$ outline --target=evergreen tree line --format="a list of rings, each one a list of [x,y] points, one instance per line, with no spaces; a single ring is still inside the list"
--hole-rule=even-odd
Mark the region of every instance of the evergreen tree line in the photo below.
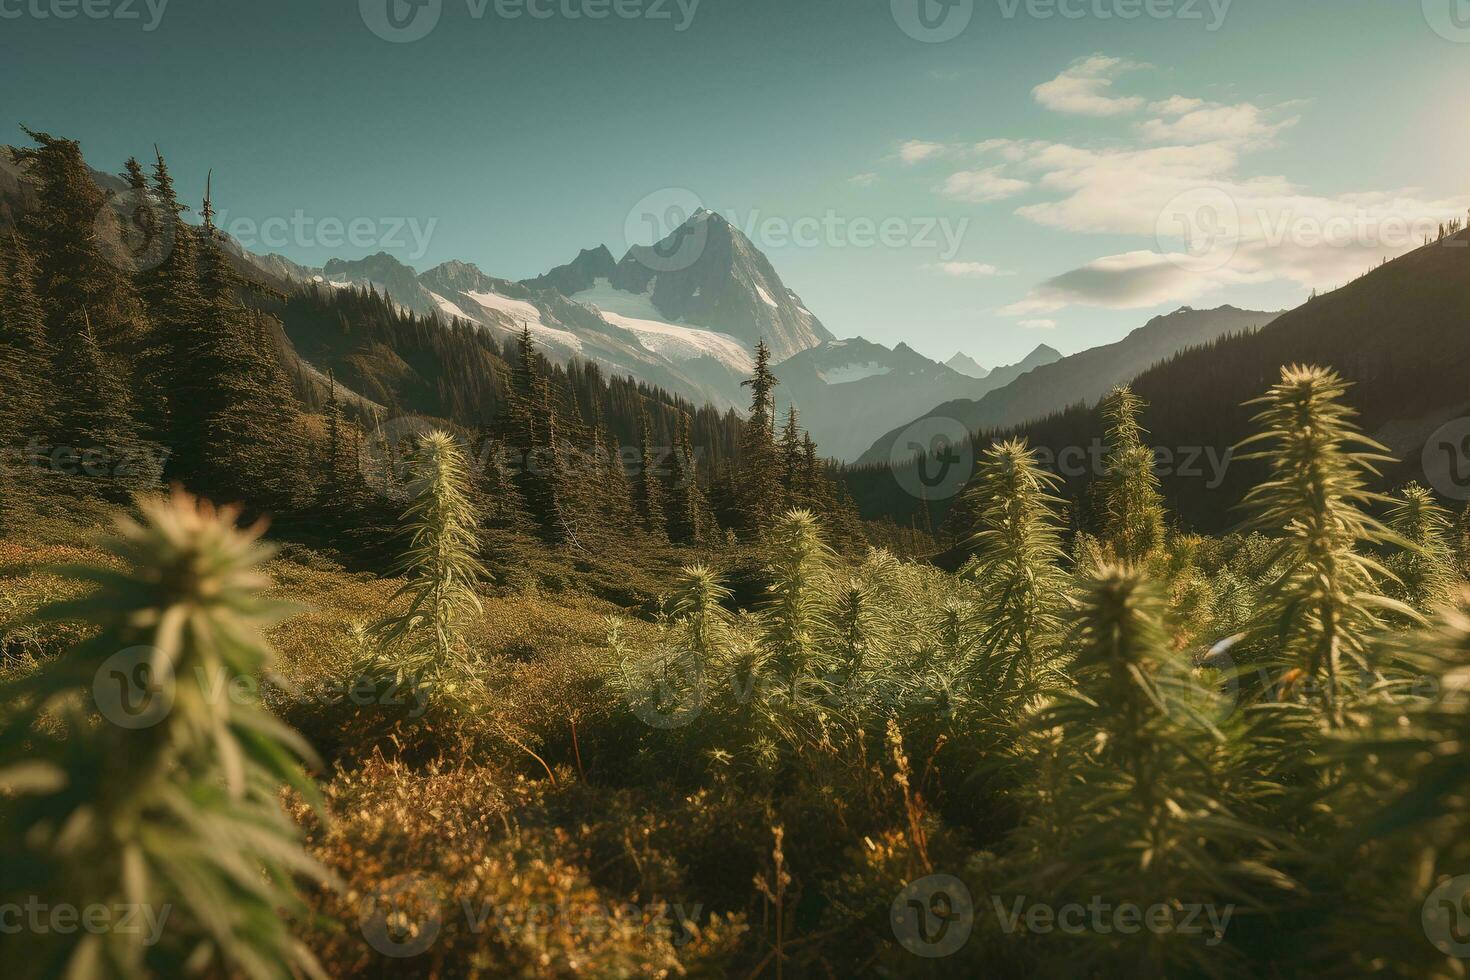
[[[445,424],[466,441],[491,528],[516,529],[550,544],[578,546],[609,530],[683,544],[758,535],[784,506],[808,506],[829,514],[852,542],[865,542],[863,531],[793,410],[777,437],[768,354],[763,344],[753,386],[753,419],[699,405],[584,362],[553,365],[536,349],[528,329],[505,346],[484,330],[407,312],[372,288],[276,287],[251,269],[217,228],[207,190],[197,225],[189,222],[161,152],[147,169],[134,158],[126,162],[124,193],[109,195],[99,187],[76,142],[27,130],[36,146],[13,151],[32,200],[0,246],[0,444],[9,450],[0,469],[6,519],[13,523],[57,493],[121,502],[140,489],[167,482],[281,517],[303,516],[330,533],[386,524],[403,483],[402,463],[425,428]]]

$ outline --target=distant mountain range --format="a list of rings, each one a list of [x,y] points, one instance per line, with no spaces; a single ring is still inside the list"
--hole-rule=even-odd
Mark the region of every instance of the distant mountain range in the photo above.
[[[859,457],[862,463],[889,462],[892,444],[901,432],[919,418],[940,417],[956,419],[971,431],[1006,428],[1044,417],[1074,404],[1094,402],[1116,386],[1128,382],[1151,366],[1179,352],[1229,334],[1250,331],[1266,326],[1282,314],[1223,306],[1213,310],[1195,310],[1187,307],[1153,319],[1116,343],[1093,348],[1039,366],[977,395],[969,395],[940,403],[885,433]],[[986,380],[993,380],[999,369]]]
[[[968,355],[962,352],[957,352],[944,364],[949,368],[968,377],[979,379],[984,379],[991,373],[989,369],[983,367]]]
[[[902,344],[891,349],[860,337],[838,341],[754,244],[720,215],[701,209],[657,244],[633,246],[620,260],[604,245],[582,250],[572,261],[523,282],[497,278],[468,263],[451,260],[420,273],[385,252],[310,268],[278,255],[256,255],[230,241],[238,265],[252,268],[278,289],[300,282],[330,289],[371,288],[414,314],[468,322],[507,340],[528,328],[543,355],[560,364],[575,358],[598,364],[607,374],[631,377],[698,403],[744,411],[749,393],[740,386],[753,367],[753,348],[763,339],[770,348],[779,378],[778,403],[795,405],[824,455],[843,460],[886,458],[883,438],[875,445],[872,438],[928,414],[949,414],[977,426],[1023,421],[1096,394],[1186,346],[1269,319],[1269,314],[1187,311],[1157,320],[1120,343],[1063,359],[1056,350],[1041,344],[1020,363],[989,370],[961,351],[943,365]],[[0,227],[29,194],[15,173],[0,171]],[[95,181],[110,192],[127,187],[114,175],[93,171]]]
[[[1019,364],[999,368],[978,379],[931,360],[901,342],[893,350],[860,338],[830,341],[804,351],[776,365],[778,380],[777,400],[796,404],[801,420],[825,454],[846,461],[855,460],[871,442],[873,434],[922,412],[938,401],[956,397],[977,397],[1009,382],[1032,369],[1055,361],[1062,355],[1042,344]]]

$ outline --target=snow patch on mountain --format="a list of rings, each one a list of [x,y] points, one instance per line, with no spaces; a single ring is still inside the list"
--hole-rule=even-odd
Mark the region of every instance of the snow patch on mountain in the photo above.
[[[437,293],[430,291],[430,295],[441,311],[452,317],[469,321],[474,321],[464,310],[451,300]]]
[[[685,361],[705,357],[712,357],[739,374],[749,373],[754,367],[753,358],[737,338],[702,328],[669,322],[654,306],[648,294],[634,294],[616,289],[605,279],[597,279],[593,288],[572,295],[569,299],[594,309],[608,322],[633,334],[640,344],[652,352],[674,361]]]
[[[820,371],[818,375],[827,385],[839,385],[858,381],[868,378],[889,375],[892,371],[892,367],[874,362],[849,364]]]
[[[533,335],[548,343],[554,343],[579,353],[583,350],[583,340],[571,331],[548,325],[542,319],[541,311],[531,303],[506,297],[494,292],[467,292],[463,294],[487,311],[509,320],[511,328],[518,328],[523,324],[528,327]]]

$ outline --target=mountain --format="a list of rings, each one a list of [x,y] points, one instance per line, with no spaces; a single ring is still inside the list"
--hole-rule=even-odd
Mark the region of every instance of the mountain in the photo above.
[[[740,385],[754,361],[737,340],[699,328],[625,318],[606,313],[555,290],[533,287],[548,277],[523,283],[492,277],[470,263],[450,260],[420,274],[384,252],[357,261],[333,260],[309,279],[335,288],[370,287],[389,296],[398,307],[423,315],[436,315],[446,321],[461,320],[488,330],[501,341],[514,339],[526,326],[542,354],[559,365],[576,358],[596,364],[609,374],[627,376],[672,391],[698,404],[709,403],[723,410],[743,404]],[[547,275],[569,287],[580,273],[599,269],[596,249]],[[633,305],[644,298],[618,294]]]
[[[646,296],[663,320],[699,326],[735,337],[751,349],[763,338],[778,361],[834,338],[794,291],[787,288],[765,255],[741,232],[718,214],[701,209],[661,242],[651,246],[633,246],[608,278],[612,289]]]
[[[600,245],[595,249],[583,250],[573,262],[556,268],[542,276],[525,281],[525,285],[534,289],[550,289],[568,296],[594,287],[598,280],[610,280],[616,272],[617,261],[606,245]]]
[[[1183,350],[1229,334],[1257,329],[1274,321],[1280,313],[1241,310],[1229,305],[1213,310],[1196,310],[1186,307],[1171,314],[1156,317],[1116,343],[1093,348],[1022,373],[995,386],[981,398],[969,396],[939,404],[922,416],[959,419],[970,431],[1007,428],[1037,419],[1078,403],[1095,401],[1119,384],[1127,383],[1151,366]],[[893,441],[911,421],[884,434],[861,456],[860,463],[888,462]],[[987,379],[993,381],[1000,368]]]
[[[829,341],[801,352],[777,364],[778,400],[796,404],[801,421],[825,454],[841,460],[854,460],[870,443],[872,434],[886,429],[947,398],[975,397],[1033,368],[1053,361],[1061,355],[1047,346],[1038,347],[1021,364],[999,368],[985,379],[972,378],[923,356],[901,342],[893,350],[861,338]]]
[[[976,379],[984,379],[991,373],[989,369],[983,367],[971,357],[962,352],[956,352],[948,361],[944,362],[946,366],[958,373]]]

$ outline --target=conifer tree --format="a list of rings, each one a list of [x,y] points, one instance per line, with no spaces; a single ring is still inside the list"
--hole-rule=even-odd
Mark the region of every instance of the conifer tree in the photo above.
[[[80,326],[69,333],[58,356],[61,381],[68,394],[59,428],[57,445],[52,451],[53,464],[65,475],[78,478],[73,484],[86,493],[117,501],[125,500],[133,490],[158,482],[156,449],[141,438],[128,383],[114,361],[101,350],[84,310]]]
[[[664,503],[664,486],[659,471],[661,464],[660,454],[653,444],[651,420],[645,408],[640,417],[640,464],[634,480],[634,498],[639,518],[644,530],[652,534],[662,534],[667,525]]]
[[[801,482],[802,478],[803,450],[799,425],[799,411],[794,404],[788,407],[787,419],[778,448],[780,461],[782,486],[788,507],[809,506],[809,502],[803,498]]]
[[[768,527],[774,518],[777,503],[781,498],[781,468],[773,438],[775,419],[774,391],[779,382],[772,372],[770,352],[763,339],[757,345],[753,376],[741,384],[751,390],[750,414],[745,424],[741,442],[736,507],[741,529],[751,533]]]
[[[1138,415],[1146,405],[1128,386],[1115,388],[1104,404],[1104,415],[1108,423],[1106,469],[1102,479],[1106,538],[1118,560],[1128,564],[1138,564],[1163,545],[1164,517],[1152,449],[1143,442],[1144,431],[1138,421]]]
[[[681,413],[671,461],[667,497],[667,527],[669,540],[676,543],[697,543],[702,537],[704,503],[698,480],[688,427],[689,421],[687,414]]]
[[[0,898],[87,909],[131,910],[130,922],[157,921],[156,943],[146,928],[27,930],[7,938],[7,953],[39,975],[135,978],[197,974],[279,980],[322,971],[292,931],[290,921],[306,911],[294,893],[293,877],[326,880],[326,873],[303,852],[279,796],[284,785],[316,802],[315,788],[300,767],[312,755],[306,743],[261,707],[253,685],[275,658],[264,633],[285,611],[261,595],[270,584],[260,567],[270,553],[257,542],[260,530],[238,531],[235,513],[178,495],[142,503],[143,523],[123,520],[117,537],[106,544],[107,562],[66,571],[96,591],[45,610],[45,618],[96,628],[82,644],[7,686],[0,726],[0,822],[12,833]]]
[[[25,178],[35,189],[38,204],[24,215],[21,229],[37,266],[37,288],[52,336],[58,342],[80,326],[85,310],[98,345],[111,354],[124,352],[146,331],[146,316],[130,281],[134,257],[121,237],[121,230],[107,223],[117,216],[104,212],[107,200],[84,161],[78,142],[24,129],[38,147],[13,150],[15,161],[25,167]]]
[[[609,527],[614,530],[628,530],[632,527],[633,509],[632,489],[628,476],[623,455],[623,449],[616,436],[600,425],[598,445],[603,447],[607,457],[603,490],[604,515]]]
[[[51,443],[57,437],[58,394],[54,385],[57,357],[48,336],[41,306],[35,291],[34,266],[22,240],[13,233],[0,246],[0,394],[0,468],[6,469],[7,491],[0,508],[13,510],[21,494],[29,495],[36,478],[35,460],[29,459],[27,446]]]

